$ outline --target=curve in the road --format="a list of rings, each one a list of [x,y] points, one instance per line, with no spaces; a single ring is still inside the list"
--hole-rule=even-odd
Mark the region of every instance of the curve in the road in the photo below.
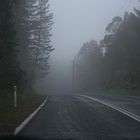
[[[77,96],[54,96],[50,97],[48,102],[32,120],[23,130],[19,135],[23,135],[43,138],[47,139],[51,138],[52,139],[65,139],[86,140],[120,140],[125,139],[129,140],[134,139],[140,139],[140,134],[139,132],[140,128],[140,124],[136,121],[117,111],[109,107],[102,104],[86,98]]]
[[[83,97],[87,98],[96,102],[98,102],[109,107],[122,113],[135,120],[139,122],[140,122],[140,116],[137,115],[126,110],[122,108],[118,107],[106,102],[99,99],[95,98],[85,95],[81,95],[81,97]]]

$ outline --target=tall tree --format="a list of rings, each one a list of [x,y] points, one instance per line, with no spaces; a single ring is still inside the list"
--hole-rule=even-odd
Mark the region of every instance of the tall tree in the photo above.
[[[119,88],[132,89],[139,89],[140,85],[140,31],[140,11],[136,9],[135,8],[135,13],[130,13],[126,12],[123,18],[119,17],[118,16],[113,18],[111,23],[109,23],[106,29],[106,34],[103,40],[100,41],[100,43],[99,47],[94,47],[97,48],[93,50],[89,50],[92,52],[88,53],[85,52],[87,52],[89,44],[87,43],[81,48],[80,52],[79,52],[83,59],[82,58],[83,62],[79,61],[79,64],[83,66],[87,69],[86,77],[87,77],[87,73],[89,78],[83,80],[88,86],[88,90],[92,88],[88,85],[92,85],[93,89],[95,89],[99,86],[98,90],[99,89],[111,89],[111,88],[115,89]],[[88,54],[87,57],[83,57],[85,53]],[[80,68],[79,71],[83,71],[83,68]],[[99,84],[99,80],[100,82],[102,84]],[[83,77],[82,74],[81,77]],[[93,79],[91,78],[94,77]],[[96,85],[95,87],[93,86]]]
[[[17,1],[11,0],[12,1],[6,0],[2,2],[0,8],[1,12],[0,17],[1,18],[0,25],[0,53],[1,51],[0,58],[0,63],[1,67],[0,74],[0,84],[1,88],[8,88],[13,85],[16,84],[18,84],[22,74],[20,73],[22,73],[19,67],[17,59],[17,45],[15,25],[14,18],[14,7]]]
[[[49,56],[50,52],[53,51],[52,45],[50,44],[51,40],[50,41],[51,33],[51,28],[53,23],[52,21],[53,17],[52,13],[49,12],[49,7],[48,0],[39,0],[38,3],[38,5],[36,11],[37,18],[33,25],[32,24],[33,30],[31,30],[35,33],[33,37],[32,35],[33,42],[34,42],[32,46],[31,44],[33,60],[33,65],[32,76],[35,78],[39,76],[40,77],[44,76],[46,73],[48,69],[48,63],[47,63]]]
[[[24,1],[26,0],[21,0],[18,2],[17,11],[17,25],[18,29],[17,30],[18,34],[19,48],[19,59],[21,67],[26,73],[26,85],[33,83],[33,82],[39,78],[40,78],[45,75],[48,71],[49,66],[48,65],[48,60],[50,52],[53,50],[51,43],[51,30],[53,22],[53,20],[52,22],[53,16],[49,9],[49,1],[47,0],[30,0]]]

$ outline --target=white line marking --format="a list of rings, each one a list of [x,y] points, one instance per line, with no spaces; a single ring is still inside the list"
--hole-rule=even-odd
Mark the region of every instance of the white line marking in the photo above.
[[[32,119],[41,109],[46,103],[48,98],[48,96],[41,105],[31,114],[16,128],[14,132],[14,135],[17,135],[20,131],[21,133],[21,131]]]
[[[100,100],[96,98],[91,97],[86,95],[81,95],[81,97],[83,97],[87,98],[96,102],[98,102],[113,109],[118,111],[131,118],[139,122],[140,122],[140,116],[139,116],[128,111],[119,107],[113,105],[109,103],[107,103],[104,101]]]

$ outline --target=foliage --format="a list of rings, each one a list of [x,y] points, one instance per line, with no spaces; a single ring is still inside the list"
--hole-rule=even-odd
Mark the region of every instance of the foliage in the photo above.
[[[99,45],[90,45],[94,48],[98,48],[96,49],[91,50],[91,52],[87,52],[86,50],[83,50],[85,47],[89,48],[89,44],[85,44],[82,48],[84,53],[81,54],[84,61],[81,63],[82,62],[78,60],[74,60],[80,65],[81,65],[82,69],[77,68],[79,72],[79,73],[85,69],[89,69],[82,75],[88,75],[88,78],[85,80],[89,82],[88,83],[86,87],[87,90],[94,90],[98,88],[98,90],[105,89],[111,89],[111,88],[115,89],[119,88],[130,89],[139,89],[140,85],[140,11],[136,9],[135,10],[135,14],[133,13],[128,13],[126,12],[123,18],[119,17],[114,17],[111,23],[109,23],[106,29],[106,34],[103,40],[101,40]],[[81,76],[80,80],[78,80],[79,84],[82,80],[84,76],[79,75]],[[85,52],[87,57],[84,57]],[[88,86],[91,85],[90,87]],[[81,87],[80,88],[82,91]]]
[[[17,85],[19,89],[23,89],[28,86],[28,87],[32,85],[34,81],[43,76],[47,73],[49,67],[47,61],[48,63],[49,54],[53,49],[51,43],[51,32],[53,15],[49,10],[49,0],[25,0],[6,0],[1,3],[0,8],[0,65],[1,66],[0,73],[0,88],[4,88],[8,89],[12,87],[13,85]]]

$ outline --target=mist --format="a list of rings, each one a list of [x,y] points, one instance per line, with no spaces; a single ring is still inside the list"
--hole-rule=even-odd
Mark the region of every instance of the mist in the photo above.
[[[40,93],[47,94],[68,94],[73,92],[73,84],[72,86],[73,78],[73,72],[72,74],[73,66],[73,60],[79,51],[82,46],[86,41],[95,40],[99,43],[100,40],[102,40],[105,34],[105,29],[107,25],[111,22],[113,17],[118,16],[124,17],[123,16],[126,11],[133,12],[134,7],[137,7],[137,1],[127,0],[105,0],[107,1],[99,0],[50,0],[50,6],[51,10],[54,15],[54,20],[52,42],[53,47],[54,45],[55,51],[51,55],[49,62],[50,67],[49,74],[41,80],[36,84],[36,88]]]

